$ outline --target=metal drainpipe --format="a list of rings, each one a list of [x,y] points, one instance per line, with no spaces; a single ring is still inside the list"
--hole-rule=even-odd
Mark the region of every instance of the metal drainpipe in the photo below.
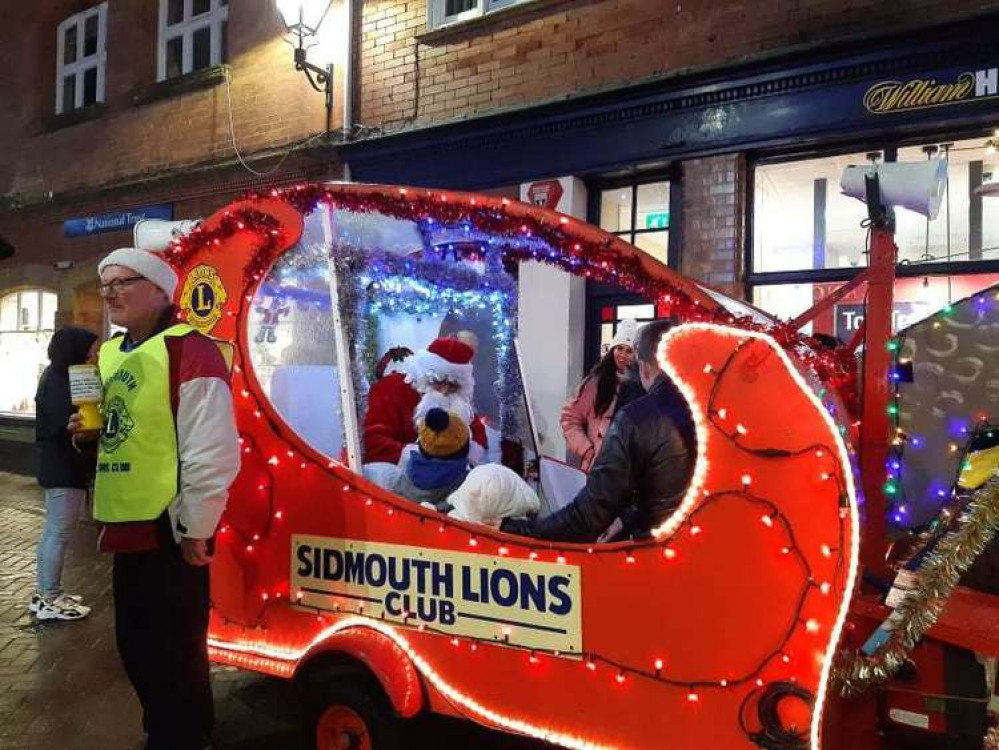
[[[343,92],[343,120],[342,125],[344,142],[348,142],[353,126],[352,108],[353,96],[353,68],[354,46],[354,0],[344,0],[344,20],[346,27],[346,36],[344,68],[342,80]],[[352,181],[350,163],[343,159],[342,166],[342,179],[348,182]]]

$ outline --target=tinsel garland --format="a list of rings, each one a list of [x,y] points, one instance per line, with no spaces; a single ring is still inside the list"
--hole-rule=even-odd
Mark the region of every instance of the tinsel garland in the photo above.
[[[239,231],[250,230],[260,237],[251,261],[244,269],[244,280],[248,282],[259,280],[270,267],[276,257],[283,238],[279,221],[270,215],[254,209],[245,208],[226,211],[216,227],[208,229],[200,225],[188,234],[172,242],[166,252],[169,261],[179,268],[184,268],[192,257],[202,251],[218,245]]]
[[[497,357],[496,387],[500,403],[500,433],[505,436],[515,435],[518,428],[517,411],[519,380],[512,375],[514,371],[511,344],[513,332],[509,321],[516,320],[515,281],[502,271],[481,273],[473,269],[435,256],[409,257],[381,251],[366,251],[344,244],[339,244],[332,250],[340,285],[340,311],[345,327],[350,333],[350,347],[355,354],[352,364],[356,402],[359,412],[363,412],[378,355],[377,344],[378,317],[380,313],[401,314],[420,314],[422,307],[433,307],[435,312],[461,311],[462,303],[445,301],[436,304],[428,297],[415,291],[384,293],[383,285],[409,280],[427,282],[446,297],[448,293],[477,296],[487,301],[493,315],[493,344]]]
[[[409,195],[381,192],[357,193],[311,184],[244,196],[249,200],[265,198],[284,201],[306,216],[320,204],[357,213],[379,213],[398,219],[416,222],[421,228],[431,224],[459,227],[467,224],[497,240],[493,248],[508,262],[539,261],[605,284],[615,285],[640,295],[667,309],[669,315],[687,322],[703,321],[766,332],[794,357],[810,368],[825,386],[837,392],[853,415],[858,413],[856,362],[846,348],[829,349],[785,323],[760,324],[747,317],[737,317],[720,306],[710,310],[665,280],[652,278],[643,271],[638,256],[623,256],[614,246],[614,240],[584,241],[572,236],[556,221],[544,221],[530,216],[514,219],[499,208],[472,204],[420,192]],[[167,253],[171,262],[183,269],[195,254],[246,228],[262,237],[243,273],[248,282],[262,279],[283,243],[277,219],[249,207],[226,211],[218,225],[210,230],[202,227],[173,243]]]
[[[999,728],[992,727],[988,730],[983,741],[983,750],[999,750]]]
[[[348,349],[355,354],[351,358],[350,369],[354,387],[355,407],[357,414],[365,414],[367,410],[367,397],[370,382],[363,357],[358,355],[364,352],[368,333],[357,324],[362,320],[363,310],[366,303],[366,292],[358,282],[358,276],[364,268],[365,260],[362,252],[349,246],[339,246],[333,256],[333,267],[337,276],[338,285],[339,307],[343,328],[348,338]]]
[[[666,281],[651,278],[642,270],[638,256],[626,257],[616,250],[611,239],[596,242],[580,240],[572,236],[558,223],[527,217],[513,219],[500,209],[452,200],[415,191],[411,194],[378,192],[370,193],[337,192],[334,188],[311,184],[271,192],[269,196],[287,202],[304,214],[310,214],[321,202],[341,210],[361,213],[375,212],[424,225],[429,222],[452,226],[471,224],[478,231],[488,233],[499,241],[498,249],[506,261],[534,260],[559,267],[568,272],[632,291],[669,309],[671,315],[687,322],[703,321],[766,332],[791,354],[812,369],[825,386],[836,391],[853,414],[858,413],[856,364],[852,354],[843,346],[832,351],[784,322],[773,326],[734,315],[721,307],[709,310]],[[539,251],[538,240],[549,248],[549,252]],[[264,197],[251,193],[250,199]]]
[[[942,538],[934,551],[929,554],[918,572],[916,585],[896,608],[897,617],[889,638],[871,658],[859,653],[842,658],[833,670],[833,678],[838,681],[843,695],[855,695],[886,681],[905,663],[910,652],[937,620],[960,577],[991,542],[999,522],[999,477],[994,477],[974,493],[954,530]]]
[[[404,314],[418,314],[429,306],[437,312],[460,312],[469,310],[468,303],[452,297],[479,297],[479,305],[485,305],[492,314],[492,342],[497,364],[494,386],[499,397],[499,431],[505,437],[515,436],[519,428],[518,407],[521,393],[519,379],[514,376],[516,370],[512,346],[514,334],[512,323],[517,318],[516,287],[514,280],[502,271],[481,273],[467,266],[425,255],[421,258],[406,258],[384,253],[364,253],[364,266],[358,269],[359,276],[368,278],[368,290],[360,312],[367,319],[366,331],[376,331],[376,319],[379,313]],[[429,298],[415,292],[405,293],[397,291],[390,294],[379,294],[381,285],[402,280],[415,280],[429,282],[439,294],[438,303],[432,305]],[[359,353],[368,356],[373,351],[370,340]],[[373,361],[365,369],[373,369]]]

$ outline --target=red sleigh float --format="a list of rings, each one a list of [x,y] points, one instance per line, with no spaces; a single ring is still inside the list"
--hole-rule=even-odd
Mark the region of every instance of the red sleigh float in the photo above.
[[[757,748],[767,721],[816,748],[822,746],[822,714],[834,651],[844,625],[858,565],[859,528],[848,420],[839,397],[852,398],[850,374],[842,360],[749,308],[681,277],[626,243],[574,219],[508,200],[457,193],[358,185],[306,185],[249,197],[220,211],[167,252],[183,278],[185,318],[211,335],[235,343],[233,389],[244,460],[216,541],[209,648],[213,660],[285,678],[344,680],[369,694],[359,703],[334,689],[316,727],[318,747],[334,747],[344,733],[377,750],[386,739],[364,708],[379,703],[403,719],[431,710],[573,748]],[[646,541],[592,545],[552,544],[450,519],[383,490],[357,472],[356,420],[342,417],[343,438],[318,439],[325,408],[354,409],[351,390],[363,391],[349,336],[339,335],[336,376],[298,364],[305,379],[287,384],[293,393],[316,383],[329,389],[309,395],[312,413],[299,419],[274,394],[288,370],[260,348],[275,342],[251,334],[258,297],[281,289],[315,320],[387,298],[407,256],[382,256],[381,287],[366,279],[365,293],[346,300],[346,289],[364,271],[371,236],[389,243],[414,236],[424,257],[442,247],[481,248],[507,267],[534,260],[642,293],[683,323],[664,337],[659,359],[689,402],[697,428],[699,460],[681,508]],[[433,293],[466,294],[447,277],[421,280]],[[315,273],[311,288],[294,287],[294,273]],[[507,319],[495,341],[511,343],[514,325]],[[337,257],[359,259],[360,265],[337,267]],[[358,231],[337,234],[345,222]]]

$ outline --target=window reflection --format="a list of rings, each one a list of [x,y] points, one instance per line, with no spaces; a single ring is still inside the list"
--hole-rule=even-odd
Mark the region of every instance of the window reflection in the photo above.
[[[310,221],[300,244],[283,255],[264,279],[253,298],[247,334],[253,370],[262,389],[278,413],[297,434],[318,451],[329,458],[341,460],[344,445],[342,412],[339,395],[339,377],[327,260],[318,222]]]

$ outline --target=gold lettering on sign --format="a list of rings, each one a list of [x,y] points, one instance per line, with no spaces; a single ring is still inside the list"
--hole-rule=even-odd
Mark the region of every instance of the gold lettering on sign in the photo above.
[[[899,81],[884,81],[871,86],[865,94],[863,101],[865,109],[874,114],[882,114],[921,109],[969,100],[975,96],[975,75],[967,72],[961,74],[953,83],[939,83],[933,79],[916,79],[905,82]]]

